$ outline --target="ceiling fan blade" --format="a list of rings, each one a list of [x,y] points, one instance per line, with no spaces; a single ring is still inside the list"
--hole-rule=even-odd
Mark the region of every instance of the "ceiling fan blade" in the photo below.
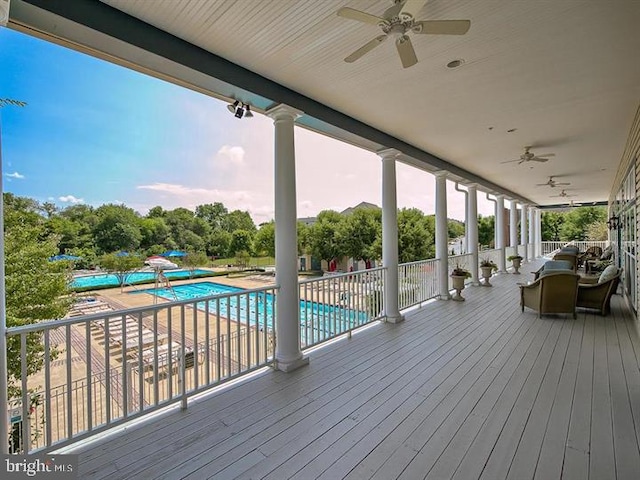
[[[536,157],[554,157],[556,156],[555,153],[548,153],[546,154],[536,155]]]
[[[433,20],[431,21],[423,21],[415,22],[416,27],[413,31],[418,34],[429,34],[452,35],[462,35],[466,34],[470,27],[470,20]]]
[[[567,182],[561,183],[557,183],[556,181],[555,185],[560,186],[568,186],[572,184]]]
[[[521,164],[522,160],[522,159],[519,158],[517,159],[506,161],[501,162],[501,164],[511,163],[516,162],[520,162]]]
[[[416,64],[418,61],[416,54],[411,41],[409,37],[404,35],[396,40],[396,45],[403,67],[404,68],[408,68]]]
[[[545,162],[546,162],[550,159],[545,158],[541,158],[536,156],[535,157],[531,157],[528,161]]]
[[[365,23],[376,25],[384,21],[384,19],[364,12],[347,7],[343,7],[337,11],[337,15],[341,17],[358,21]]]
[[[345,58],[344,61],[351,64],[372,50],[383,42],[387,37],[386,35],[380,35],[375,38],[358,49]]]
[[[426,2],[426,0],[406,0],[400,12],[399,17],[405,21],[411,18],[415,19],[417,14],[422,8]]]

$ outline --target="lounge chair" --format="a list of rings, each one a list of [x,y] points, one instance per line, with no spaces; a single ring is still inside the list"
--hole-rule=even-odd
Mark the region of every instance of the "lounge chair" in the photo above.
[[[610,311],[610,303],[612,295],[616,292],[618,286],[621,273],[614,265],[606,267],[599,277],[591,279],[587,279],[583,278],[579,284],[578,289],[577,306],[582,308],[595,309],[600,311],[601,315],[606,316]]]
[[[578,283],[580,276],[571,271],[563,270],[549,271],[542,271],[539,278],[534,282],[528,285],[520,285],[521,303],[521,307],[523,312],[525,307],[532,309],[538,312],[540,316],[544,314],[571,313],[574,319],[576,318],[576,304],[578,287]]]

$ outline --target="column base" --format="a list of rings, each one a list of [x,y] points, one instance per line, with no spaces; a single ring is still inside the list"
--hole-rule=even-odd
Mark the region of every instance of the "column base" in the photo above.
[[[390,315],[385,316],[385,322],[388,323],[393,323],[395,324],[403,322],[406,319],[400,314],[396,314],[398,315],[394,315],[388,316]]]
[[[309,357],[303,356],[299,358],[291,361],[286,361],[276,360],[274,363],[274,369],[285,372],[290,372],[309,364]]]
[[[438,296],[438,300],[443,301],[447,301],[451,299],[452,298],[451,294],[446,294],[448,295],[440,295]]]

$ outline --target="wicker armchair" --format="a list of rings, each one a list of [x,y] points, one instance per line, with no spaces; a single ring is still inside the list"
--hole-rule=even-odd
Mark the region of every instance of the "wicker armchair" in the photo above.
[[[591,283],[580,283],[578,287],[576,307],[600,310],[601,315],[606,316],[610,311],[610,304],[612,295],[616,292],[621,274],[619,271],[615,276],[604,281],[599,282],[594,279]]]
[[[568,313],[572,314],[574,319],[576,318],[576,305],[579,276],[571,271],[551,271],[547,272],[542,272],[539,278],[530,285],[520,285],[521,303],[522,312],[526,307],[537,311],[539,315],[557,313]]]
[[[578,256],[571,252],[567,252],[561,251],[553,256],[553,260],[567,261],[571,263],[572,268],[575,273],[578,267]]]

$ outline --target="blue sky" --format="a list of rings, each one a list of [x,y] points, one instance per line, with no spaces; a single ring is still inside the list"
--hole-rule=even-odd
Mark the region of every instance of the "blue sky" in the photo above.
[[[273,218],[273,125],[270,119],[259,114],[250,119],[237,120],[229,114],[223,102],[186,89],[5,28],[0,27],[0,97],[28,102],[25,108],[6,107],[2,109],[3,182],[5,191],[57,204],[63,208],[76,202],[98,206],[105,203],[125,203],[143,214],[153,206],[194,208],[199,204],[221,201],[229,208],[248,210],[257,223]],[[381,166],[377,155],[296,127],[298,217],[311,216],[326,208],[340,210],[364,201],[381,204]],[[416,207],[433,214],[434,181],[431,175],[401,164],[397,166],[399,207]],[[449,192],[449,217],[462,219],[464,215],[461,193]],[[479,209],[481,213],[492,214],[492,206],[480,194]]]

